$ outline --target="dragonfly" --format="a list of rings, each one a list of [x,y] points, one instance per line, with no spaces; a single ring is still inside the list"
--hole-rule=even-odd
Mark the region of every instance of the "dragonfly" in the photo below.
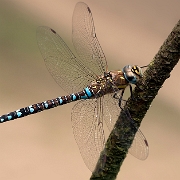
[[[55,98],[31,105],[17,110],[4,115],[0,116],[0,123],[2,123],[30,115],[59,106],[76,101],[78,101],[73,107],[71,116],[73,133],[83,159],[87,167],[92,171],[93,171],[100,154],[103,149],[105,144],[104,126],[105,122],[110,131],[112,130],[119,114],[122,108],[120,108],[123,94],[126,87],[132,84],[136,84],[143,75],[142,68],[136,65],[127,65],[121,70],[108,71],[107,61],[96,35],[92,13],[89,7],[84,2],[80,2],[76,4],[73,15],[72,24],[72,28],[73,44],[78,56],[75,56],[60,36],[51,28],[43,26],[37,29],[37,41],[46,66],[48,70],[58,85],[68,93],[68,95]],[[140,129],[138,129],[132,145],[128,151],[137,158],[143,160],[147,158],[148,154],[148,144],[146,139]],[[121,93],[120,99],[115,98],[116,93]]]

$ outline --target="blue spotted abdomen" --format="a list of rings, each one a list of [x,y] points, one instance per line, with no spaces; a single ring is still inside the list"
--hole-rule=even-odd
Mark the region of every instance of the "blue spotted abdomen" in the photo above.
[[[58,97],[54,99],[49,100],[39,103],[28,106],[24,108],[22,108],[4,115],[0,116],[0,123],[1,123],[12,120],[26,116],[40,112],[44,110],[50,109],[68,103],[82,99],[88,99],[93,97],[94,95],[94,94],[89,87],[86,87],[84,90],[78,93],[75,93],[65,96]]]

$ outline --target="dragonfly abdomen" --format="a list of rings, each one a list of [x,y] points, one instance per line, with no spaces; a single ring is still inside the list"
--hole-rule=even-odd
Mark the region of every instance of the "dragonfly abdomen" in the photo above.
[[[75,101],[82,99],[88,99],[94,96],[94,93],[89,89],[91,88],[87,87],[82,91],[77,93],[70,94],[70,95],[58,97],[54,99],[49,100],[39,103],[34,104],[17,110],[4,115],[0,116],[0,123],[13,120],[19,118],[33,114],[46,110],[62,105]]]

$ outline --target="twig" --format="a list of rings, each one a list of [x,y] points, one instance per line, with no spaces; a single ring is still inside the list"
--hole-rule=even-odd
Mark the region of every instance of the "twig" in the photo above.
[[[124,111],[121,111],[120,116],[119,116],[114,128],[109,137],[101,154],[96,167],[90,179],[93,180],[103,179],[104,180],[114,180],[116,177],[125,158],[129,148],[131,146],[134,136],[142,121],[153,100],[162,86],[165,80],[170,77],[170,73],[176,64],[177,64],[180,57],[180,19],[166,40],[161,47],[159,51],[155,56],[153,60],[149,65],[147,69],[144,73],[143,77],[138,83],[136,87],[133,92],[133,99],[129,98],[124,108]],[[127,116],[127,112],[130,114],[135,126],[132,123]]]

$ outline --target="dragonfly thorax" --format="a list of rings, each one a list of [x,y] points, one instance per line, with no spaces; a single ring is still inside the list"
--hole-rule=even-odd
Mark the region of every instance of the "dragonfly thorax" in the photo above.
[[[115,86],[120,90],[121,89],[125,89],[129,83],[124,76],[124,73],[121,71],[111,71],[110,73],[112,77],[112,81],[114,86]]]
[[[105,94],[114,92],[113,88],[113,84],[112,75],[111,76],[110,72],[107,72],[106,74],[105,72],[103,76],[101,76],[94,81],[92,81],[90,86],[89,86],[90,88],[96,96],[96,97],[100,97],[104,95]]]
[[[142,71],[140,67],[136,65],[132,66],[130,65],[128,65],[124,67],[122,71],[123,71],[124,76],[127,81],[132,84],[136,84],[139,79],[143,76]]]

